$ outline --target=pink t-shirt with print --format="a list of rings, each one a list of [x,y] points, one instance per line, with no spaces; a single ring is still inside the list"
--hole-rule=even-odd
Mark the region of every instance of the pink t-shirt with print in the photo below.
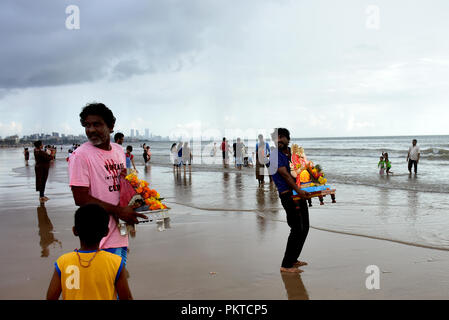
[[[125,155],[121,146],[111,142],[111,150],[107,151],[96,147],[89,142],[86,142],[75,150],[69,159],[69,175],[70,179],[69,184],[71,186],[89,187],[89,194],[93,197],[110,204],[115,205],[119,205],[120,199],[120,173],[123,168],[126,168],[126,162]],[[100,249],[124,247],[128,245],[128,236],[121,236],[114,217],[110,216],[108,235],[101,240],[100,245]]]

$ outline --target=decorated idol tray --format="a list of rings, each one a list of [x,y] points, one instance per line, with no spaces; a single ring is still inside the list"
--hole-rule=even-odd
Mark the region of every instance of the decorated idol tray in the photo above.
[[[303,190],[309,193],[309,197],[307,198],[319,197],[323,197],[327,195],[335,195],[336,191],[336,189],[331,189],[331,187],[327,185],[322,185],[320,186],[316,186],[301,188],[301,190]],[[293,190],[293,197],[292,195],[293,200],[298,200],[302,198]]]
[[[324,204],[323,199],[326,195],[330,195],[332,199],[332,203],[336,203],[335,197],[336,189],[332,189],[332,187],[327,184],[327,180],[324,171],[320,165],[316,165],[311,161],[307,160],[304,149],[296,144],[293,144],[291,150],[290,172],[296,183],[299,188],[309,193],[307,199],[311,207],[311,198],[318,197],[321,205]],[[298,200],[302,198],[293,190],[293,200]]]

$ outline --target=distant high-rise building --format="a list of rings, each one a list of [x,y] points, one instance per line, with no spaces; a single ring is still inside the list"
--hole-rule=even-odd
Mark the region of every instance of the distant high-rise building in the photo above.
[[[149,138],[149,130],[147,127],[145,130],[145,138]]]
[[[134,129],[131,129],[130,134],[131,138],[135,137],[134,136]]]
[[[140,137],[139,132],[139,130],[136,130],[136,137]]]

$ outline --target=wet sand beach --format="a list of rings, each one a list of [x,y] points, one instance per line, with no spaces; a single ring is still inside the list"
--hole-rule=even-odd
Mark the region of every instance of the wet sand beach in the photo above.
[[[301,258],[309,263],[300,275],[280,274],[279,269],[289,230],[275,187],[266,184],[259,189],[251,168],[238,173],[235,169],[207,171],[196,169],[194,164],[191,173],[176,175],[169,166],[150,166],[145,169],[138,164],[139,176],[148,181],[166,199],[165,203],[172,208],[170,226],[164,231],[158,231],[158,225],[151,223],[137,225],[137,236],[130,239],[128,262],[129,284],[135,299],[447,299],[449,252],[444,248],[433,249],[348,234],[319,230],[323,219],[331,216],[351,224],[350,213],[359,199],[354,199],[351,186],[337,183],[337,204],[331,204],[328,198],[325,206],[319,206],[317,199],[310,211],[311,228]],[[3,165],[0,171],[0,199],[2,203],[0,233],[3,267],[0,271],[0,299],[44,299],[56,259],[62,254],[79,247],[79,240],[72,235],[73,216],[76,209],[68,184],[67,164],[62,153],[51,167],[46,194],[50,199],[44,206],[40,206],[34,187],[34,160],[25,168],[19,150],[0,150],[0,160]],[[380,290],[368,290],[365,285],[368,275],[365,270],[368,265],[378,265],[380,272]],[[409,211],[408,205],[395,203],[357,207],[358,210],[386,212],[391,209]],[[423,217],[417,205],[415,224]],[[364,187],[367,195],[371,193],[369,187]]]

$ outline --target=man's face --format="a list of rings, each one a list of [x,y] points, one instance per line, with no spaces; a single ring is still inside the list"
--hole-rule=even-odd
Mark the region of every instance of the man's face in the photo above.
[[[418,141],[414,140],[412,142],[413,146],[415,146],[417,142]]]
[[[85,119],[84,124],[86,135],[88,139],[93,145],[98,146],[110,142],[110,136],[112,129],[107,126],[102,117],[95,115],[88,115]]]
[[[288,147],[289,143],[289,139],[286,138],[288,137],[282,136],[278,136],[278,147],[281,151],[282,150]]]

